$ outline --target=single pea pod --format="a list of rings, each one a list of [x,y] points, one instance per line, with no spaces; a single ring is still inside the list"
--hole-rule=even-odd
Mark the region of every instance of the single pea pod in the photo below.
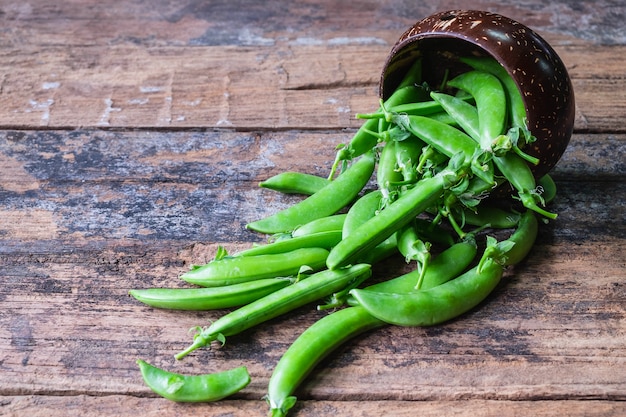
[[[291,233],[292,237],[297,237],[325,232],[341,231],[347,215],[346,213],[341,213],[313,220],[297,228]]]
[[[457,317],[475,307],[485,299],[499,283],[503,273],[503,266],[491,259],[487,259],[480,267],[476,266],[460,276],[436,287],[427,290],[408,293],[388,293],[376,292],[363,289],[355,289],[350,291],[359,304],[374,316],[387,323],[402,326],[430,326],[442,323]]]
[[[169,372],[154,366],[140,359],[137,363],[145,383],[152,391],[169,400],[177,402],[211,402],[220,400],[236,393],[244,388],[250,383],[251,379],[246,367],[239,367],[220,372],[198,375],[186,375]]]
[[[392,204],[364,223],[346,237],[331,250],[327,260],[328,269],[335,269],[352,263],[363,258],[365,254],[397,232],[419,214],[436,203],[443,193],[448,181],[445,176],[439,175],[434,177],[421,180],[412,188],[408,190]]]
[[[478,111],[476,107],[470,103],[455,96],[436,92],[431,92],[431,96],[436,102],[440,103],[442,107],[450,117],[452,117],[465,132],[476,141],[480,141],[481,134],[478,128],[479,124]]]
[[[319,270],[323,268],[328,255],[329,251],[322,248],[304,248],[285,253],[250,256],[229,256],[192,269],[181,276],[184,281],[204,287],[214,287],[237,284],[261,279],[270,278],[295,276],[300,270],[302,266],[307,266],[314,270]]]
[[[538,234],[538,222],[533,211],[527,210],[520,218],[517,228],[507,240],[516,243],[510,250],[505,253],[506,258],[504,262],[504,266],[517,264],[520,262],[528,255],[534,244]]]
[[[420,290],[416,290],[415,286],[418,280],[420,272],[418,269],[389,280],[381,282],[365,287],[365,290],[383,293],[408,293],[422,290],[426,290],[440,285],[452,279],[457,277],[469,268],[477,253],[477,246],[474,240],[469,239],[455,244],[439,254],[431,261],[423,279]],[[353,306],[359,304],[351,294],[347,299],[347,304]]]
[[[462,216],[466,224],[478,227],[487,226],[493,228],[506,229],[516,227],[520,219],[520,214],[494,206],[483,204],[478,205],[475,209],[464,208]]]
[[[375,190],[361,196],[350,208],[347,213],[342,229],[342,237],[345,238],[351,234],[355,230],[364,223],[376,215],[376,214],[381,208],[383,193],[379,190]]]
[[[341,230],[330,231],[314,233],[300,236],[282,239],[268,244],[258,245],[235,254],[234,256],[253,256],[271,254],[279,254],[293,251],[298,249],[309,248],[323,248],[329,250],[337,244],[341,240],[342,236]]]
[[[494,156],[493,160],[496,166],[517,192],[522,203],[525,207],[534,211],[549,219],[556,219],[558,214],[549,212],[538,205],[540,198],[536,191],[536,182],[531,170],[523,158],[514,153],[508,153],[503,156]]]
[[[390,139],[384,146],[380,152],[376,177],[378,188],[381,191],[384,201],[393,201],[393,196],[394,192],[397,187],[395,185],[403,180],[402,173],[397,169],[396,150],[396,141]]]
[[[527,116],[524,102],[521,93],[513,79],[504,67],[493,58],[485,57],[463,57],[459,59],[476,70],[490,73],[496,76],[501,82],[506,90],[508,101],[508,110],[510,122],[513,127],[517,127],[521,129],[527,143],[534,140],[528,128],[527,121]]]
[[[142,303],[157,308],[194,311],[203,311],[236,307],[244,305],[263,297],[291,284],[292,280],[285,278],[268,278],[239,284],[207,288],[162,288],[132,289],[128,293]]]
[[[284,417],[295,404],[297,399],[293,394],[298,387],[318,364],[331,353],[349,340],[365,332],[384,326],[384,322],[374,317],[361,307],[350,307],[335,312],[320,319],[303,332],[284,353],[274,369],[268,385],[268,393],[265,398],[270,408],[270,417]]]
[[[448,86],[461,89],[472,95],[475,101],[478,115],[480,140],[480,147],[485,151],[491,151],[493,140],[505,132],[505,125],[507,118],[507,99],[504,88],[498,77],[486,72],[473,70],[459,75],[447,82]]]
[[[259,183],[260,187],[269,189],[287,194],[294,194],[313,195],[331,182],[329,179],[311,174],[287,171],[276,175],[266,180]]]
[[[375,159],[373,151],[364,155],[328,185],[316,193],[297,203],[268,217],[247,224],[246,228],[262,233],[271,234],[291,232],[300,226],[319,218],[333,215],[353,201],[369,180],[375,168]]]
[[[281,289],[251,303],[241,307],[221,317],[206,328],[198,329],[193,342],[190,346],[176,355],[176,359],[180,359],[196,349],[204,347],[216,339],[224,343],[226,337],[238,334],[247,329],[342,290],[355,287],[371,275],[371,266],[367,264],[358,264],[347,268],[322,271],[300,280],[289,286]]]

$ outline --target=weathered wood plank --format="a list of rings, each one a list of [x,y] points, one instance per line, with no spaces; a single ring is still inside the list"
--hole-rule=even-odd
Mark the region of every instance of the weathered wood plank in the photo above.
[[[466,401],[422,401],[416,402],[380,401],[326,401],[320,402],[304,401],[296,405],[293,412],[300,417],[313,417],[339,414],[345,417],[377,417],[383,415],[402,417],[414,416],[418,411],[421,416],[434,417],[450,414],[461,417],[517,415],[530,415],[540,417],[566,414],[571,417],[599,417],[623,415],[626,411],[624,403],[605,401],[569,401],[565,400],[524,402],[520,401],[464,400]],[[32,396],[28,397],[0,397],[1,409],[6,417],[16,417],[26,414],[33,417],[49,417],[61,409],[65,412],[88,416],[119,416],[119,409],[130,410],[141,410],[146,415],[166,415],[174,417],[187,417],[206,416],[208,412],[220,416],[247,417],[251,415],[265,416],[267,408],[263,402],[238,401],[230,400],[211,405],[174,404],[165,400],[120,396],[91,397],[87,396],[65,397],[53,397]]]
[[[140,127],[155,128],[227,127],[242,130],[300,128],[304,129],[353,128],[361,125],[354,117],[355,113],[373,111],[377,106],[377,87],[381,69],[390,46],[370,45],[351,45],[336,47],[304,45],[296,48],[255,47],[153,48],[126,46],[69,49],[63,47],[19,52],[1,50],[0,71],[2,82],[0,98],[0,124],[4,128],[27,127],[64,128],[87,127]],[[575,129],[590,131],[621,131],[626,110],[623,106],[626,83],[620,64],[626,54],[625,46],[607,46],[592,49],[570,48],[563,60],[572,70],[578,113]],[[594,72],[590,65],[599,61],[608,63],[603,73]],[[95,58],[91,63],[76,62],[75,55]]]

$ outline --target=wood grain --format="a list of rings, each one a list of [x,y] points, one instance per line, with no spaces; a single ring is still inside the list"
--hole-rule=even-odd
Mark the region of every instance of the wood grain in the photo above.
[[[177,277],[192,265],[211,260],[219,244],[234,252],[266,238],[245,230],[244,225],[301,199],[258,188],[258,182],[287,169],[327,176],[337,144],[348,141],[359,124],[353,114],[376,109],[379,71],[393,42],[416,20],[438,10],[459,7],[455,2],[358,1],[280,2],[125,1],[115,2],[75,1],[53,4],[39,0],[26,3],[6,2],[0,8],[0,208],[0,414],[9,416],[218,415],[240,416],[265,415],[268,406],[261,400],[274,365],[296,336],[324,314],[310,305],[229,339],[225,346],[199,350],[181,362],[172,357],[192,340],[187,329],[220,317],[225,311],[187,313],[147,308],[127,295],[130,288],[185,286]],[[485,303],[457,320],[432,328],[385,327],[358,337],[323,362],[298,390],[297,416],[453,415],[458,416],[620,416],[626,414],[626,184],[626,100],[624,6],[612,1],[551,2],[503,0],[496,4],[479,0],[472,7],[498,12],[522,21],[544,35],[566,63],[576,91],[576,128],[569,147],[553,172],[559,191],[551,209],[560,214],[557,220],[541,226],[539,238],[526,262],[507,271],[505,280]],[[200,373],[247,365],[254,381],[231,399],[214,404],[180,405],[158,398],[143,384],[134,361],[139,358],[178,372]],[[404,273],[408,266],[397,256],[375,266],[373,281]]]

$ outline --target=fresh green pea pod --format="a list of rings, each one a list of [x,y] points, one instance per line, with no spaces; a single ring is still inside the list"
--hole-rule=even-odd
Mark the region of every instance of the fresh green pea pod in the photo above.
[[[177,402],[213,402],[228,397],[243,389],[250,383],[251,379],[246,367],[240,367],[216,373],[197,375],[185,375],[169,372],[151,365],[141,359],[136,361],[146,385],[156,393],[165,398]]]
[[[418,274],[418,278],[415,285],[415,289],[420,289],[422,284],[423,279],[431,259],[431,255],[430,251],[431,247],[431,242],[424,242],[417,233],[417,231],[410,223],[398,232],[398,242],[397,244],[399,252],[404,256],[407,263],[411,261],[416,261]]]
[[[508,103],[508,111],[512,126],[520,128],[524,134],[527,143],[534,140],[527,126],[527,117],[525,105],[521,93],[513,79],[504,67],[493,58],[485,57],[463,57],[459,59],[476,70],[488,72],[496,76],[502,83],[507,93]]]
[[[174,356],[179,360],[196,349],[205,346],[215,340],[225,343],[225,338],[239,333],[261,323],[347,288],[353,288],[371,275],[371,266],[367,264],[359,264],[342,269],[321,271],[239,308],[221,317],[206,328],[198,329],[193,342],[189,347]]]
[[[342,229],[342,237],[345,238],[365,222],[375,216],[376,214],[381,208],[383,196],[382,191],[378,189],[365,194],[358,199],[350,208],[347,213]]]
[[[480,141],[480,132],[478,128],[479,124],[477,107],[455,96],[436,92],[431,92],[431,97],[438,102],[450,117],[455,120],[462,129],[471,137],[476,141]]]
[[[402,173],[397,169],[396,150],[396,140],[390,140],[385,144],[380,153],[376,177],[378,188],[381,192],[385,202],[393,201],[393,197],[396,187],[392,185],[403,181]]]
[[[337,244],[341,240],[342,236],[341,230],[327,231],[283,239],[268,244],[258,245],[234,254],[234,256],[253,256],[271,254],[279,254],[293,251],[298,249],[309,248],[323,248],[329,250]]]
[[[441,196],[449,180],[445,175],[439,175],[434,177],[421,180],[412,188],[408,190],[392,204],[375,216],[360,226],[341,241],[332,249],[327,259],[327,265],[329,269],[335,269],[350,264],[363,257],[366,253],[388,238],[418,215],[437,202]]]
[[[321,270],[330,251],[322,248],[304,248],[285,253],[248,256],[225,257],[221,259],[212,261],[204,265],[192,269],[181,276],[182,279],[189,283],[205,287],[212,287],[230,285],[267,278],[285,277],[294,276],[299,272],[302,266],[307,266],[315,270]]]
[[[480,141],[480,147],[485,151],[491,151],[493,140],[505,132],[505,126],[507,118],[507,98],[501,82],[496,76],[486,72],[473,70],[459,75],[447,82],[448,86],[461,89],[472,95],[475,101],[478,114]]]
[[[376,292],[363,289],[354,289],[350,292],[361,306],[374,316],[387,323],[402,326],[429,326],[439,324],[457,317],[475,307],[487,297],[499,283],[503,273],[503,267],[492,259],[487,259],[480,267],[476,266],[458,277],[441,285],[426,290],[407,293],[388,293]]]
[[[516,244],[513,247],[505,253],[506,258],[503,264],[506,266],[518,264],[520,262],[528,255],[533,246],[538,234],[538,222],[533,211],[527,210],[520,218],[517,228],[507,240]]]
[[[295,404],[297,399],[293,394],[298,387],[318,364],[332,352],[349,340],[365,332],[384,326],[384,322],[374,317],[361,307],[351,307],[337,311],[322,318],[305,330],[292,344],[282,356],[274,370],[268,384],[268,393],[265,398],[270,408],[270,417],[284,417]]]
[[[331,182],[329,179],[310,174],[298,172],[283,172],[259,183],[260,188],[261,187],[288,194],[298,194],[311,195],[319,191]]]
[[[465,221],[465,223],[473,226],[482,227],[487,225],[492,228],[508,229],[516,227],[520,219],[519,213],[508,211],[498,207],[487,205],[483,203],[477,206],[475,210],[464,208],[462,215]]]
[[[537,202],[541,200],[540,196],[536,191],[536,182],[531,170],[524,159],[515,153],[507,153],[506,155],[500,156],[493,156],[493,160],[496,166],[517,192],[522,203],[525,207],[534,211],[549,219],[556,219],[557,214],[549,212],[538,206]]]
[[[293,280],[286,278],[268,278],[239,284],[207,288],[164,288],[132,289],[128,293],[139,301],[147,305],[157,308],[196,311],[201,311],[230,308],[244,305],[291,284]]]
[[[396,165],[402,176],[402,180],[396,185],[412,184],[418,181],[418,173],[417,169],[422,150],[426,144],[414,136],[413,136],[401,141],[396,141],[395,148]]]
[[[297,203],[268,217],[247,224],[246,228],[262,233],[271,234],[291,232],[300,226],[318,218],[329,216],[334,214],[349,204],[354,199],[367,183],[375,169],[375,159],[373,151],[365,154],[344,172],[326,186],[316,193]]]
[[[384,281],[365,287],[365,290],[384,293],[405,293],[433,288],[457,277],[467,269],[476,256],[477,252],[477,246],[474,240],[469,239],[453,245],[438,255],[431,261],[423,279],[420,290],[415,290],[415,285],[418,279],[419,271],[415,270],[392,279]],[[351,294],[347,299],[347,304],[353,306],[359,304]]]
[[[325,232],[341,231],[347,215],[346,213],[341,213],[313,220],[295,229],[292,233],[292,237],[297,237]]]

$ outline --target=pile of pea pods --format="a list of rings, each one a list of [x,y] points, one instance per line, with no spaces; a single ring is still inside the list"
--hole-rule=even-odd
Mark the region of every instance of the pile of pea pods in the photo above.
[[[285,352],[273,371],[265,398],[274,417],[286,415],[296,402],[295,391],[316,365],[334,349],[359,334],[386,325],[411,326],[433,326],[454,318],[479,305],[499,283],[506,267],[520,262],[531,250],[538,232],[538,219],[553,219],[557,216],[544,208],[556,193],[555,184],[547,174],[536,182],[530,166],[543,162],[523,151],[535,139],[526,126],[526,114],[520,93],[506,71],[492,58],[461,58],[471,69],[433,88],[421,81],[419,60],[392,95],[374,113],[356,115],[365,121],[348,143],[339,146],[327,178],[299,172],[285,172],[260,183],[262,187],[280,192],[303,194],[301,201],[268,217],[249,223],[246,228],[272,237],[267,242],[230,255],[221,245],[213,261],[192,268],[180,277],[194,287],[173,289],[158,288],[130,290],[131,296],[152,307],[186,310],[231,309],[207,327],[199,327],[188,347],[176,355],[177,360],[215,341],[223,344],[226,338],[300,307],[319,303],[317,309],[327,309],[329,313],[302,332]],[[251,382],[245,367],[204,375],[180,375],[137,361],[146,384],[158,394],[173,401],[216,401],[241,390]],[[398,253],[411,265],[410,273],[368,285],[373,265]]]

